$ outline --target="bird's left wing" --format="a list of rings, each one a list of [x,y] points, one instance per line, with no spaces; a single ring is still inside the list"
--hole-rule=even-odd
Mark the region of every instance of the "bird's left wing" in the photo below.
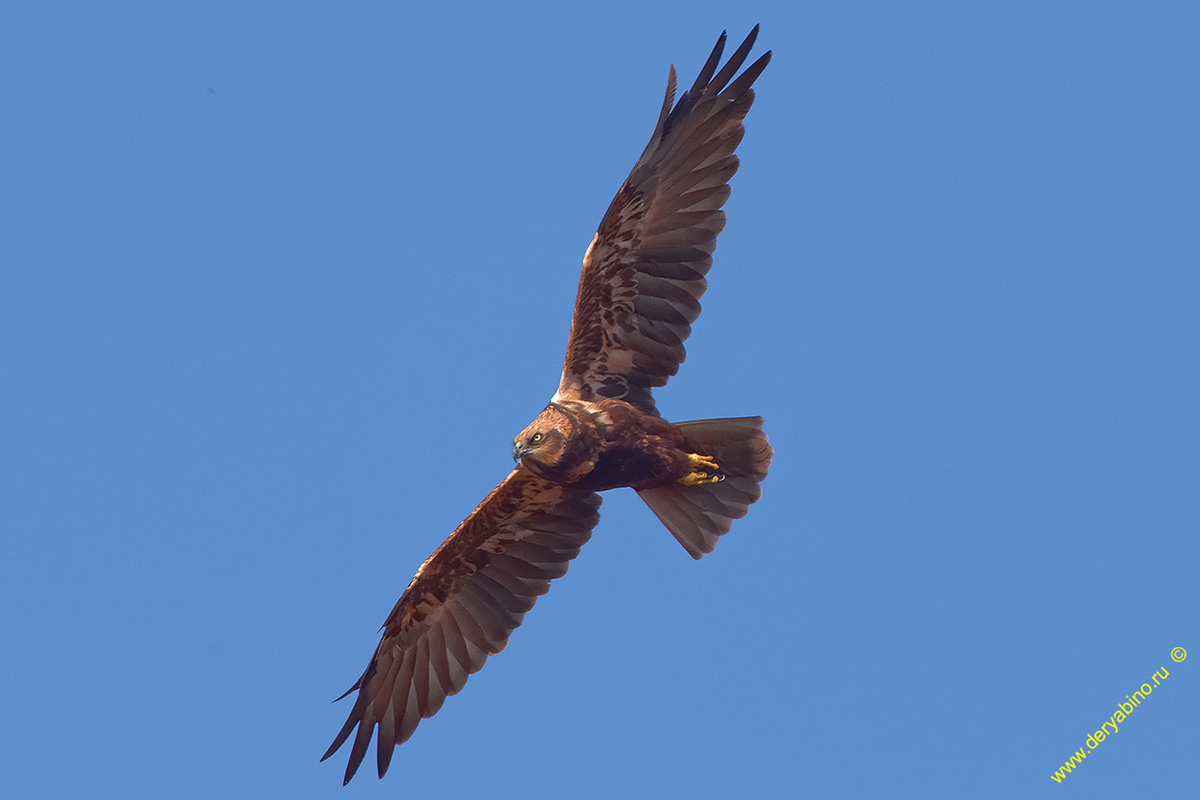
[[[769,50],[738,75],[758,34],[757,25],[718,71],[726,37],[723,33],[694,83],[673,106],[676,75],[672,66],[659,120],[650,141],[605,214],[584,260],[564,368],[556,399],[594,400],[599,397],[623,399],[656,414],[651,388],[665,385],[685,358],[684,343],[698,314],[717,238],[726,223],[722,208],[730,193],[728,182],[739,167],[736,149],[744,134],[743,120],[755,99],[752,85],[771,59]]]
[[[469,675],[479,670],[489,656],[500,652],[537,597],[547,592],[552,579],[562,576],[598,521],[599,495],[545,481],[519,466],[493,491],[422,565],[384,624],[382,639],[366,671],[343,697],[357,690],[358,696],[346,722],[322,760],[334,754],[357,727],[344,782],[350,782],[369,747],[374,729],[378,727],[377,764],[380,777],[386,772],[395,746],[408,740],[422,718],[433,717],[447,697],[461,691]]]

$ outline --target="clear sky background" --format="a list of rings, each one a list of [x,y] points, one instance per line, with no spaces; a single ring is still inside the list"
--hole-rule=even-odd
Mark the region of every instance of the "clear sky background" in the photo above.
[[[206,3],[5,3],[0,13],[0,658],[0,786],[7,797],[689,797],[1187,798],[1200,787],[1200,7],[1194,2],[665,3]],[[629,490],[607,494],[595,537],[498,655],[398,752],[383,783],[369,760],[348,790],[340,787],[346,752],[318,764],[351,702],[330,704],[366,666],[383,619],[421,561],[511,468],[510,443],[556,388],[582,254],[607,204],[651,133],[670,61],[688,85],[723,28],[735,43],[758,21],[774,60],[761,78],[705,303],[679,377],[657,396],[668,419],[764,414],[777,455],[761,501],[708,558],[694,563]],[[1060,786],[1050,776],[1145,681],[1164,667],[1170,675]]]

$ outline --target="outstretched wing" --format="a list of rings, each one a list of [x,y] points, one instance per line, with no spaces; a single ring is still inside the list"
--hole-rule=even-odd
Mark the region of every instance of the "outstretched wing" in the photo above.
[[[538,596],[548,592],[550,580],[563,575],[598,521],[599,495],[547,482],[519,466],[493,491],[422,565],[384,624],[381,641],[367,669],[344,696],[359,691],[347,721],[322,759],[334,754],[357,727],[344,781],[350,782],[368,749],[374,729],[378,726],[377,759],[380,778],[386,772],[395,746],[407,740],[423,718],[433,717],[447,697],[461,691],[469,675],[479,670],[489,656],[500,652]]]
[[[755,98],[751,85],[771,59],[769,50],[734,80],[758,33],[757,26],[717,73],[726,37],[723,32],[694,85],[674,105],[675,73],[672,65],[662,110],[651,140],[608,209],[585,256],[562,379],[555,399],[620,398],[655,413],[650,388],[665,385],[685,358],[683,343],[700,311],[699,299],[707,288],[705,275],[711,266],[717,236],[726,224],[722,208],[730,193],[728,182],[740,165],[735,150],[744,134],[743,120]]]

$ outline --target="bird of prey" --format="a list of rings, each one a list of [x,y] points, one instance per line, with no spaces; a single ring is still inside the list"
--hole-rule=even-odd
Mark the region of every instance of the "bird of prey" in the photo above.
[[[561,382],[549,404],[514,441],[515,468],[419,568],[382,627],[382,638],[364,673],[342,697],[358,692],[348,718],[322,760],[331,756],[354,734],[344,783],[354,776],[377,729],[377,769],[382,778],[395,750],[493,655],[501,651],[534,603],[567,568],[598,522],[599,491],[631,486],[694,559],[712,551],[719,537],[757,500],[772,457],[761,416],[668,423],[658,413],[650,390],[665,385],[685,358],[684,342],[698,316],[717,237],[727,222],[722,208],[730,193],[728,182],[740,165],[735,150],[744,134],[743,120],[755,99],[751,86],[770,61],[769,50],[738,75],[758,33],[757,26],[718,71],[726,35],[722,34],[694,84],[674,104],[675,72],[671,66],[664,101],[651,139],[607,210],[585,255]]]

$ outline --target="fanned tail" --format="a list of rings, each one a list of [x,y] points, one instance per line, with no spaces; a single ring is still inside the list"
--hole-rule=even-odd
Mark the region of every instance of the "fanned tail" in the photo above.
[[[761,495],[760,483],[767,475],[773,452],[763,428],[762,417],[742,417],[674,423],[696,453],[712,457],[720,466],[724,478],[719,482],[696,485],[676,484],[638,491],[639,495],[693,558],[698,559],[715,548],[718,538],[729,531],[733,521],[746,515],[749,508]]]

